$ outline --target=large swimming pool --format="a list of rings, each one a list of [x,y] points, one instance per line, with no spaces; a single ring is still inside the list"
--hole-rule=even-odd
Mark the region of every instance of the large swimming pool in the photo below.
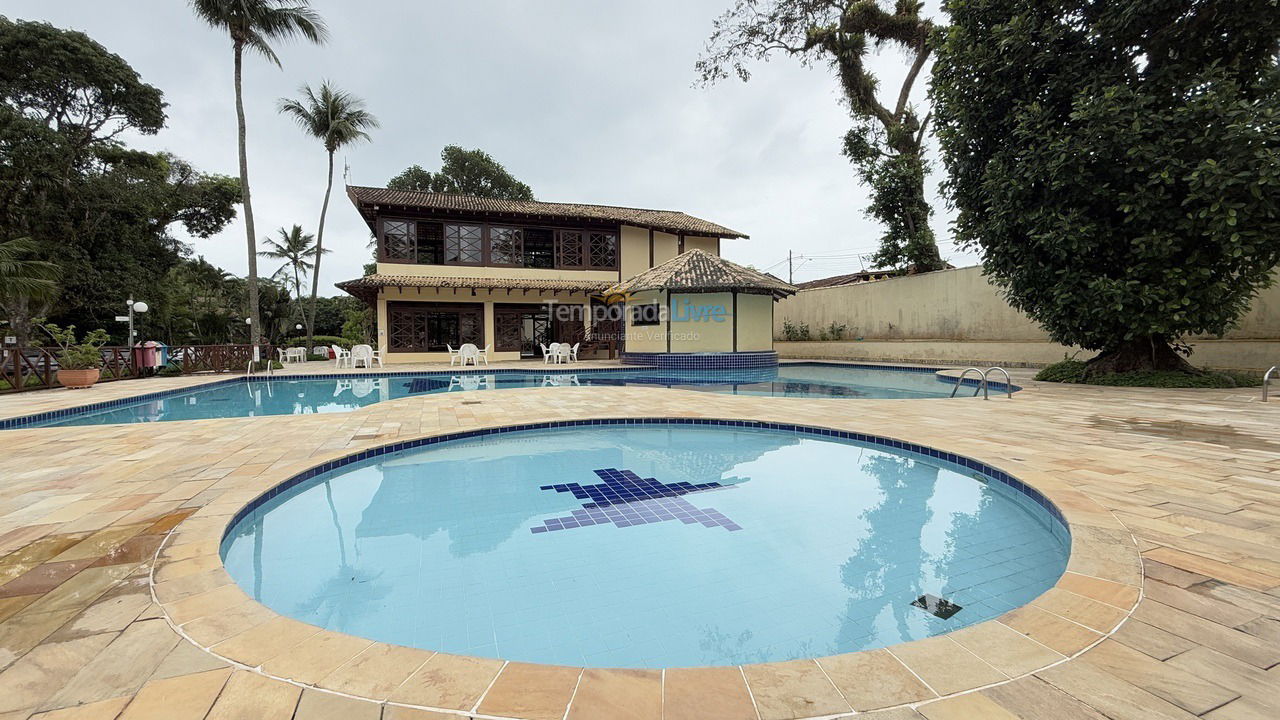
[[[441,372],[376,376],[372,375],[282,379],[259,378],[234,380],[102,408],[63,411],[56,417],[8,424],[20,427],[33,426],[85,425],[345,412],[382,401],[423,394],[528,387],[611,386],[677,387],[685,390],[781,397],[898,398],[945,398],[953,391],[954,383],[937,377],[932,369],[894,369],[865,366],[795,363],[762,370],[712,371],[639,369],[574,370],[551,366],[532,371],[518,370]]]
[[[986,466],[899,443],[714,421],[661,421],[625,424],[595,422],[589,425],[500,432],[367,457],[305,479],[249,507],[228,530],[220,549],[228,572],[247,593],[274,610],[302,621],[384,642],[461,654],[552,664],[647,668],[777,661],[869,649],[935,635],[996,617],[1029,601],[1053,585],[1065,568],[1071,540],[1055,508],[1038,493]]]

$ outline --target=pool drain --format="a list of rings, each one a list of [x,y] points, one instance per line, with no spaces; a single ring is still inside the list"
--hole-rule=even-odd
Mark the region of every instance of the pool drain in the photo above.
[[[962,607],[946,599],[930,594],[923,594],[910,604],[919,608],[941,619],[948,619],[960,611]]]

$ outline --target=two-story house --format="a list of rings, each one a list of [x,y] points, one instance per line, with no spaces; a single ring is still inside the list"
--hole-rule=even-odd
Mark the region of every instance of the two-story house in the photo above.
[[[601,328],[591,318],[601,318],[599,292],[694,248],[719,256],[721,240],[748,237],[743,233],[680,212],[597,205],[504,200],[462,195],[348,186],[348,195],[377,239],[377,273],[337,284],[340,288],[376,307],[379,346],[388,362],[447,361],[447,348],[470,342],[482,348],[491,344],[493,359],[506,360],[539,356],[542,342],[600,340],[619,327]]]

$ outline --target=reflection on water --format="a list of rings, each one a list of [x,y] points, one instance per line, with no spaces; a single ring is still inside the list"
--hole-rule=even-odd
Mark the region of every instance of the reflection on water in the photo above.
[[[776,431],[680,426],[616,426],[530,431],[452,442],[355,464],[276,496],[234,528],[223,544],[224,562],[238,584],[267,606],[301,620],[372,639],[448,652],[556,664],[652,667],[775,661],[876,647],[928,636],[997,616],[1053,584],[1065,565],[1065,546],[1044,528],[1043,519],[963,473],[925,461],[850,443]],[[737,530],[670,521],[578,524],[571,532],[536,531],[588,504],[643,514],[653,495],[671,492],[698,508],[713,505]],[[909,605],[924,592],[946,597],[965,608],[946,621]],[[608,469],[632,483],[598,483]]]
[[[719,371],[629,369],[569,372],[565,371],[433,373],[408,376],[283,380],[263,378],[191,390],[181,394],[43,423],[47,425],[75,425],[346,412],[387,400],[425,394],[533,387],[625,386],[666,388],[758,396],[829,398],[947,398],[951,386],[930,374],[834,366],[786,365],[770,369]]]

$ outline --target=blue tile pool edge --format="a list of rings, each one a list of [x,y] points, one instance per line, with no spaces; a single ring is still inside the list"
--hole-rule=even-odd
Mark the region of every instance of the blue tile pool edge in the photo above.
[[[0,430],[25,428],[53,420],[176,396],[193,391],[239,383],[306,380],[418,377],[427,378],[482,374],[527,373],[532,371],[526,368],[474,368],[469,370],[437,371],[363,372],[290,374],[262,376],[238,376],[184,388],[177,388],[28,415],[0,419]],[[917,373],[934,373],[939,381],[978,387],[980,383],[976,378],[960,378],[937,374],[950,368],[923,367],[919,366],[802,361],[781,363],[778,367],[797,366],[858,368]],[[661,368],[642,366],[627,366],[615,368],[583,368],[575,370],[575,374],[610,372],[622,370],[656,370]],[[1020,391],[1022,387],[989,380],[988,387],[992,392]]]
[[[799,424],[710,418],[657,418],[619,418],[549,421],[493,427],[419,438],[373,447],[325,462],[291,476],[256,497],[235,513],[225,527],[219,541],[220,549],[237,525],[274,498],[309,480],[352,464],[366,461],[383,455],[445,443],[507,433],[547,429],[595,426],[693,425],[781,431],[813,436],[848,440],[923,456],[961,467],[995,481],[1045,511],[1056,523],[1069,554],[1072,546],[1070,526],[1060,509],[1039,490],[992,466],[962,455],[942,451],[922,445],[869,434]]]

